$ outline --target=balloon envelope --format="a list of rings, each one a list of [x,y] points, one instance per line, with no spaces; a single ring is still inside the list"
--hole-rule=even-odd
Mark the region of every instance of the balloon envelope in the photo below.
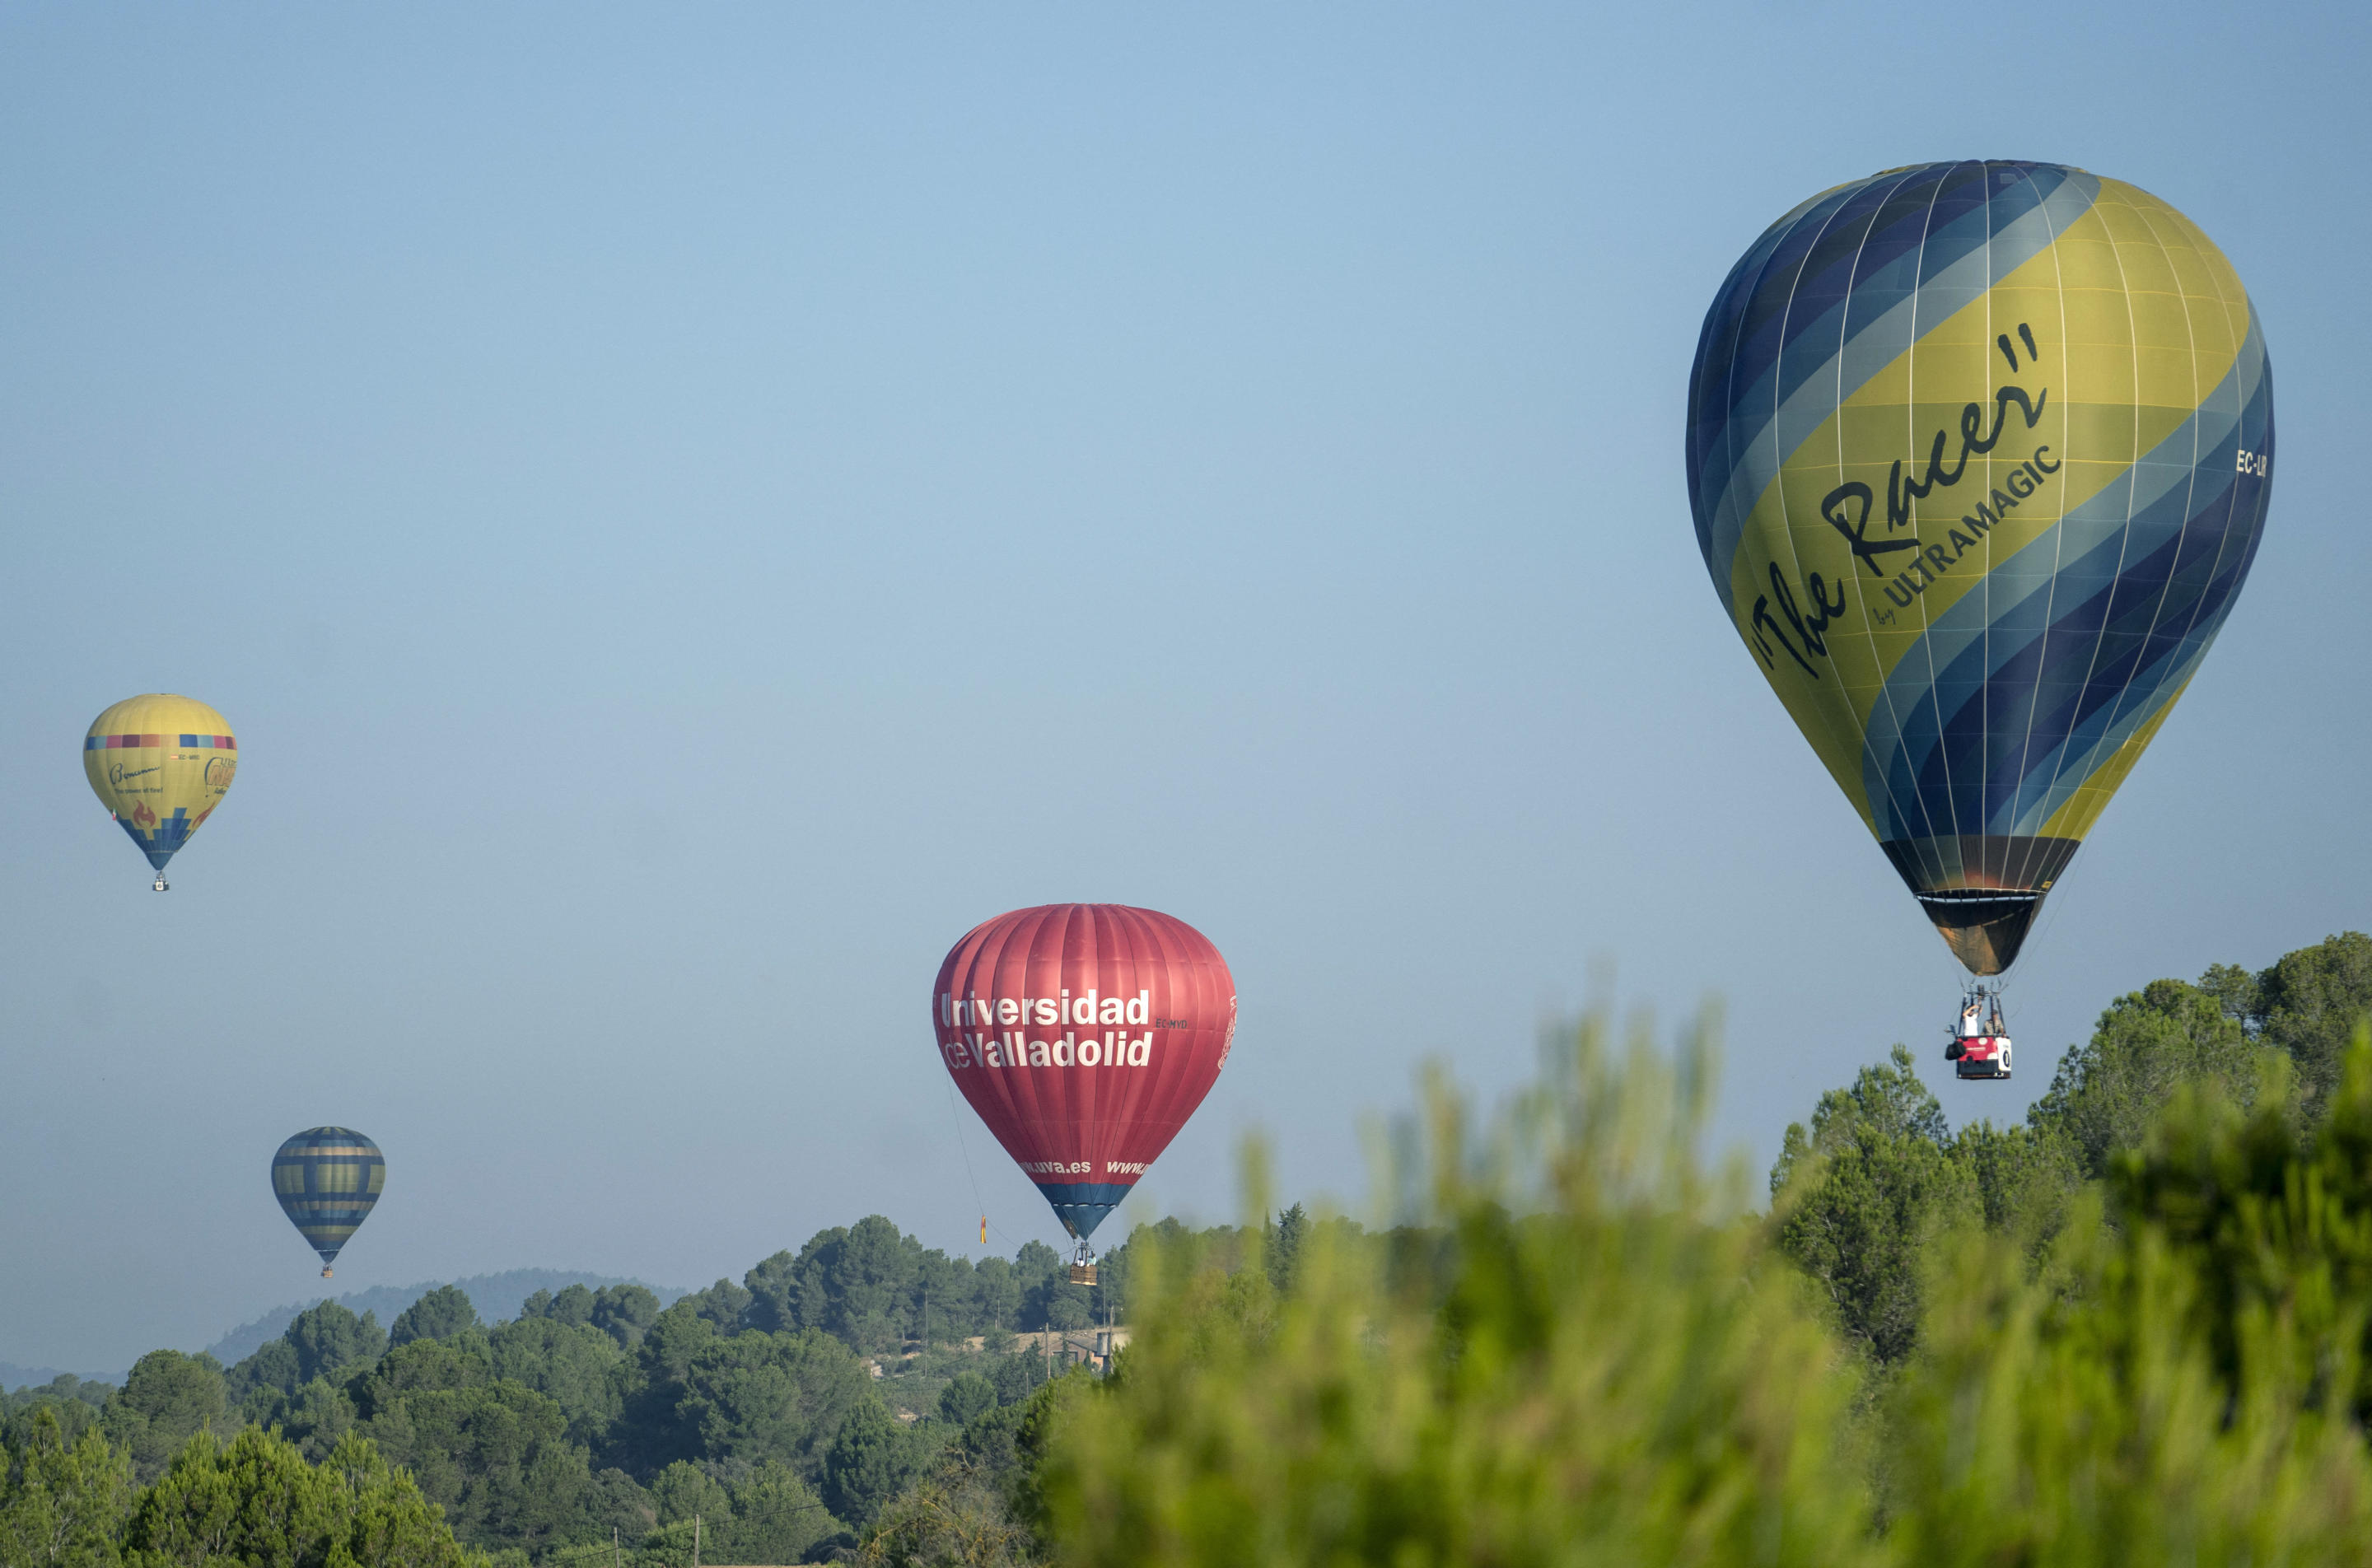
[[[2248,574],[2265,518],[2274,445],[2271,377],[2260,321],[2231,264],[2192,223],[2146,192],[2062,165],[1975,160],[1899,168],[1823,192],[1774,223],[1730,272],[1704,322],[1691,386],[1687,457],[1697,540],[1735,631],[1954,953],[1975,973],[1997,973],[2014,960],[2041,902],[2192,677]]]
[[[374,1207],[384,1185],[386,1162],[373,1141],[351,1129],[327,1125],[302,1132],[285,1140],[273,1158],[271,1171],[273,1192],[285,1214],[322,1259],[326,1269]]]
[[[159,872],[220,802],[237,772],[238,748],[227,719],[203,703],[172,694],[144,694],[117,703],[99,714],[87,730],[83,752],[87,777],[97,796]]]
[[[959,1088],[1075,1236],[1088,1237],[1173,1138],[1213,1086],[1231,1047],[1237,1008],[1233,979],[1216,948],[1194,928],[1158,912],[1116,905],[1059,904],[1011,912],[975,928],[953,947],[940,968],[931,998],[939,1051]]]

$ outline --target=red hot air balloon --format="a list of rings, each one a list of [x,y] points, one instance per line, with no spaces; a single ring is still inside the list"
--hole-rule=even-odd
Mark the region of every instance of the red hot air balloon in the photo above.
[[[1233,979],[1216,948],[1194,928],[1159,912],[1110,904],[1057,904],[1016,911],[975,927],[952,948],[939,969],[931,1001],[939,1051],[959,1089],[1006,1149],[1038,1186],[1087,1258],[1086,1240],[1171,1141],[1214,1085],[1231,1048],[1237,1014]]]

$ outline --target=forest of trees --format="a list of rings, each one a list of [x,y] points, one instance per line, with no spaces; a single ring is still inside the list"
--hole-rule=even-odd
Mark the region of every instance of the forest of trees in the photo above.
[[[2112,1003],[2086,1043],[2065,1051],[2049,1087],[2019,1125],[2001,1128],[1982,1120],[1954,1132],[1903,1048],[1820,1098],[1808,1123],[1790,1126],[1769,1184],[1781,1211],[1780,1244],[1824,1289],[1843,1330],[1882,1364],[1894,1364],[1915,1346],[1922,1319],[1922,1258],[1936,1240],[1971,1216],[2038,1254],[2054,1238],[2080,1197],[2110,1179],[2120,1153],[2140,1149],[2158,1115],[2184,1090],[2210,1093],[2243,1110],[2267,1093],[2282,1098],[2284,1119],[2303,1137],[2324,1121],[2354,1030],[2372,1009],[2372,937],[2351,932],[2289,954],[2261,972],[2218,964],[2193,983],[2162,979]]]
[[[64,1379],[0,1399],[0,1568],[189,1568],[230,1559],[298,1568],[545,1568],[605,1558],[657,1568],[704,1563],[786,1563],[852,1556],[878,1564],[1657,1562],[1901,1564],[2354,1562],[2372,1527],[2372,938],[2348,933],[2252,971],[2224,966],[2117,998],[2018,1125],[1951,1128],[1902,1047],[1819,1102],[1787,1135],[1763,1205],[1697,1156],[1712,1077],[1706,1041],[1613,1050],[1602,1019],[1557,1042],[1533,1091],[1479,1121],[1443,1077],[1392,1138],[1385,1230],[1291,1210],[1244,1228],[1139,1227],[1085,1291],[1042,1245],[974,1266],[925,1250],[877,1215],[670,1305],[633,1284],[538,1294],[515,1319],[486,1326],[459,1290],[429,1292],[386,1326],[325,1301],[235,1366],[165,1350],[142,1358],[120,1388]],[[1014,1334],[1110,1320],[1136,1335],[1100,1379]]]
[[[199,1432],[276,1431],[306,1459],[320,1462],[366,1438],[370,1453],[406,1470],[467,1547],[543,1561],[566,1549],[623,1542],[666,1562],[687,1557],[697,1516],[707,1562],[789,1562],[862,1530],[891,1497],[951,1451],[990,1466],[1009,1466],[1025,1401],[1059,1367],[1042,1335],[1024,1347],[1016,1334],[1081,1329],[1117,1312],[1129,1249],[1114,1249],[1095,1288],[1072,1285],[1061,1255],[1033,1240],[1012,1260],[949,1258],[870,1215],[661,1308],[639,1284],[538,1292],[513,1320],[483,1325],[467,1294],[448,1285],[421,1296],[388,1325],[325,1300],[236,1365],[168,1350],[142,1356],[120,1388],[68,1377],[0,1397],[0,1442],[21,1456],[45,1430],[70,1451],[91,1432],[125,1457],[134,1484],[154,1484]]]

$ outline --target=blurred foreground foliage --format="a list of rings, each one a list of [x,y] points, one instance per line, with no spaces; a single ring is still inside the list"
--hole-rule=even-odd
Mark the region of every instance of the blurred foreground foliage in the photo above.
[[[1291,1290],[1278,1291],[1265,1272],[1176,1269],[1159,1253],[1138,1264],[1161,1283],[1141,1291],[1135,1334],[1107,1389],[1079,1404],[1041,1478],[1045,1523],[1071,1561],[1120,1563],[1715,1562],[1839,1564],[1877,1559],[1854,1363],[1827,1328],[1803,1279],[1769,1248],[1766,1223],[1746,1214],[1743,1172],[1707,1179],[1693,1156],[1707,1076],[1703,1036],[1692,1035],[1675,1072],[1641,1040],[1617,1067],[1593,1022],[1552,1063],[1547,1085],[1480,1132],[1452,1087],[1433,1083],[1421,1138],[1421,1206],[1403,1227],[1372,1237],[1319,1225],[1302,1249]]]
[[[1828,1097],[1783,1156],[1769,1213],[1750,1213],[1741,1171],[1707,1171],[1698,1158],[1711,1049],[1701,1028],[1668,1061],[1639,1033],[1618,1053],[1599,1018],[1555,1046],[1541,1086],[1484,1123],[1440,1080],[1393,1176],[1405,1223],[1383,1234],[1311,1225],[1286,1290],[1262,1267],[1225,1272],[1155,1248],[1140,1258],[1134,1339],[1107,1382],[1076,1402],[1034,1482],[1035,1521],[1050,1559],[1085,1564],[2016,1563],[2358,1563],[2372,1555],[2372,1066],[2362,997],[2315,1010],[2311,1056],[2268,1037],[2264,1006],[2169,981],[2114,1005],[2024,1127],[1949,1130],[1903,1051]]]

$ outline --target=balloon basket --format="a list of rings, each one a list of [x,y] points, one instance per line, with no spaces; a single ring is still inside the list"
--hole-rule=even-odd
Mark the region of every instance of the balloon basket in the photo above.
[[[1094,1286],[1098,1282],[1097,1276],[1098,1267],[1093,1261],[1082,1262],[1075,1261],[1069,1265],[1068,1277],[1069,1283],[1076,1285]]]
[[[2009,1079],[2012,1075],[2012,1042],[2006,1037],[1981,1037],[1957,1041],[1947,1052],[1948,1059],[1953,1062],[1957,1077],[1963,1079]]]

